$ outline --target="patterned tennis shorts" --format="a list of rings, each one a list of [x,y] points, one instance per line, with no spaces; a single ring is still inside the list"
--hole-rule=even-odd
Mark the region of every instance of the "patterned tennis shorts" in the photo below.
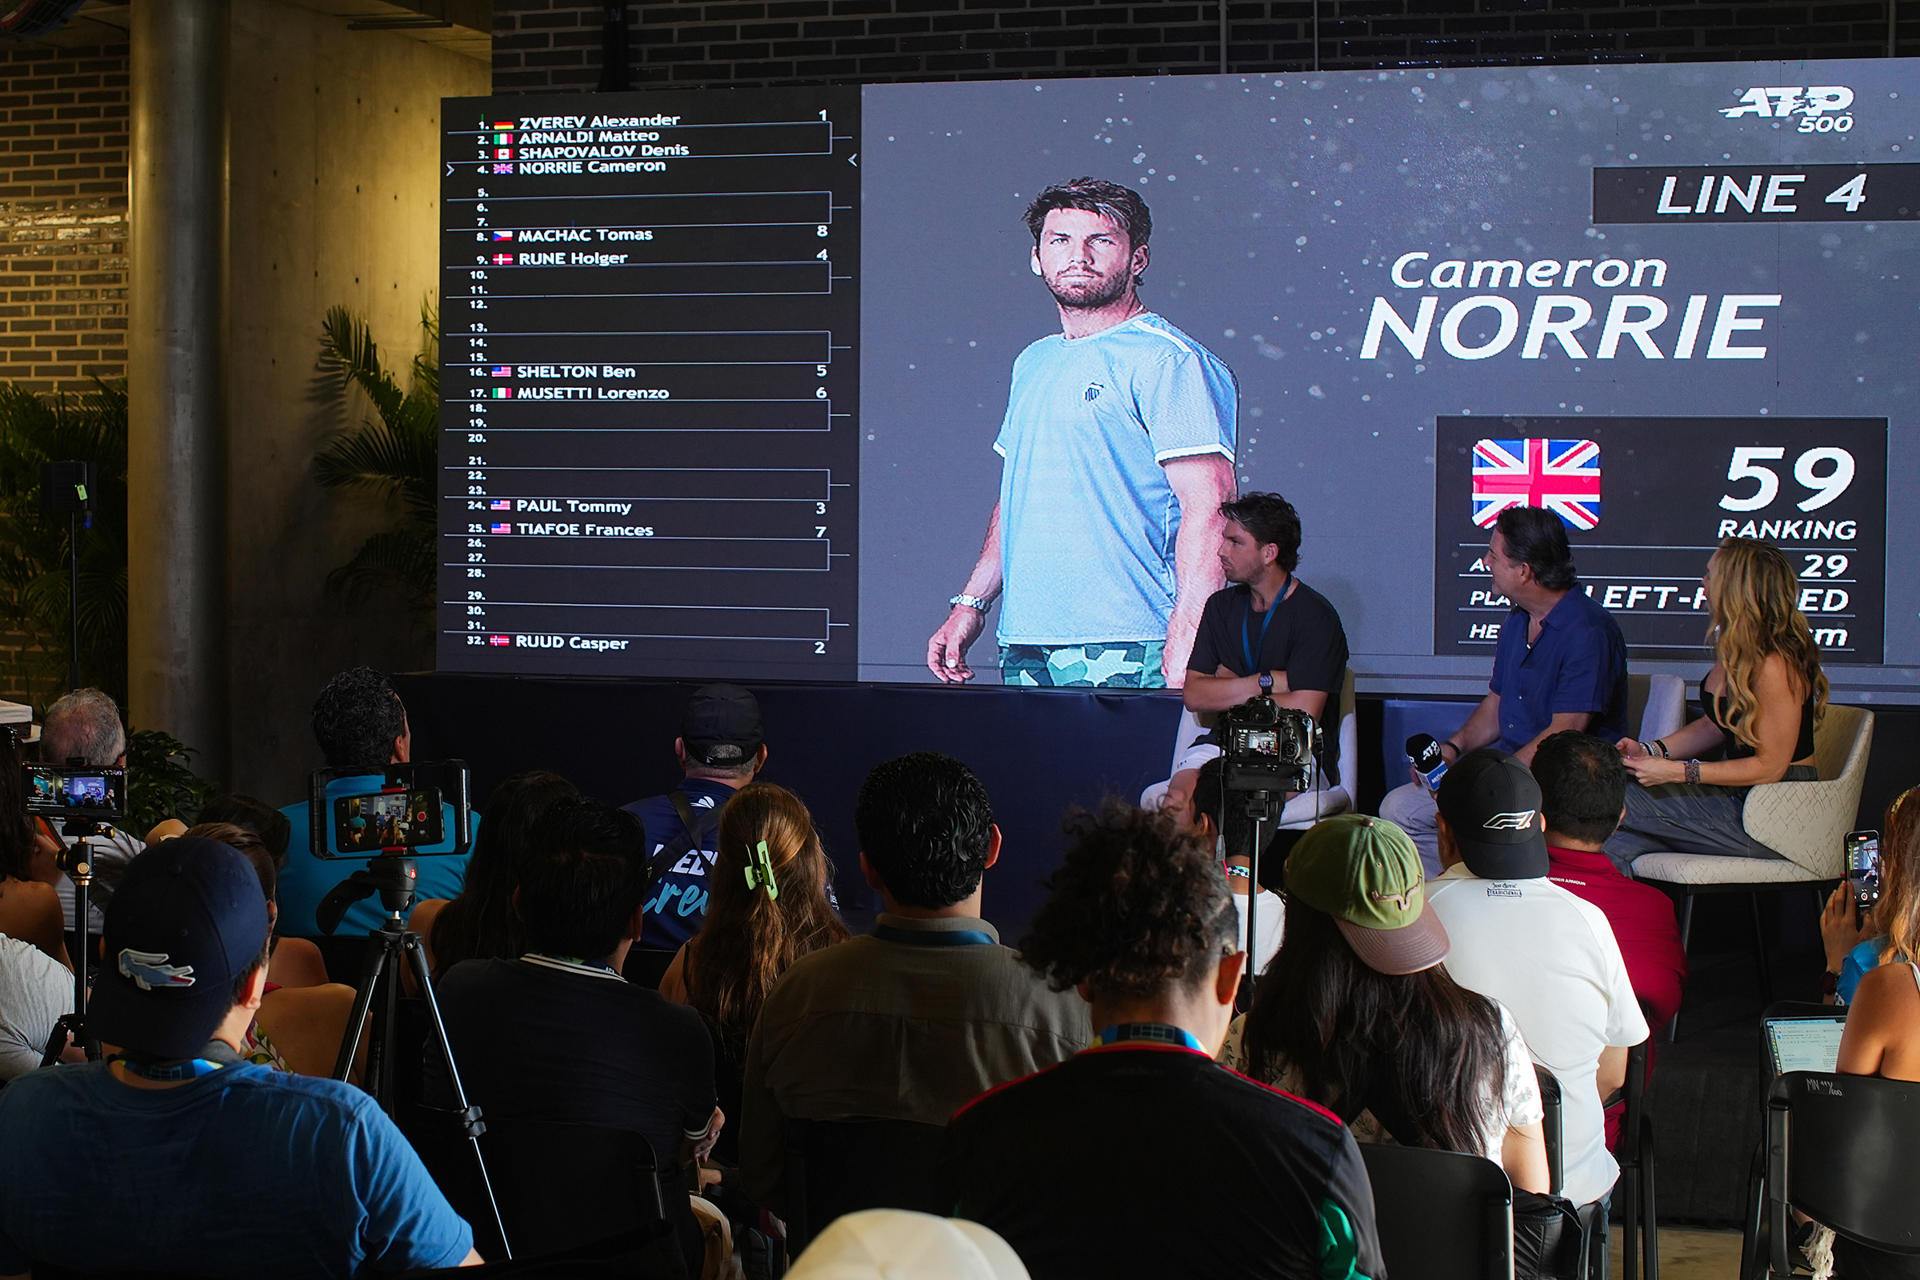
[[[1000,650],[1003,683],[1011,686],[1042,687],[1166,688],[1162,669],[1164,641],[1139,641],[1105,644],[1097,643],[1067,646],[1001,645]]]

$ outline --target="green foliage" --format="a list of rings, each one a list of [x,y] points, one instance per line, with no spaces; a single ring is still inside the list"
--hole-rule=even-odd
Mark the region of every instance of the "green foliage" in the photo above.
[[[0,385],[0,625],[24,631],[42,647],[12,657],[15,679],[42,705],[67,690],[69,644],[69,522],[66,514],[47,514],[40,510],[41,464],[53,460],[93,461],[96,471],[90,527],[79,529],[79,673],[82,684],[100,687],[124,704],[127,680],[127,393],[125,386],[98,382],[85,396],[44,398],[13,384]]]
[[[127,801],[130,825],[136,835],[143,835],[165,818],[178,818],[191,826],[202,806],[214,795],[215,785],[194,773],[189,766],[194,751],[169,735],[156,730],[141,730],[130,733],[127,740]]]
[[[371,403],[375,416],[329,439],[315,459],[316,476],[323,487],[371,492],[394,512],[390,527],[368,538],[349,561],[329,574],[328,588],[356,600],[397,588],[417,614],[430,615],[437,595],[438,381],[439,322],[432,299],[421,304],[422,348],[412,357],[405,391],[383,363],[366,321],[340,306],[329,309],[323,322],[319,367],[338,396],[357,386]]]

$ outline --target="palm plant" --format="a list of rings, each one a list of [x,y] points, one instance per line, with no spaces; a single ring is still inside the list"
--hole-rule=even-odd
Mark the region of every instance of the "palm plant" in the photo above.
[[[328,587],[355,600],[396,587],[418,615],[430,615],[437,595],[436,553],[439,331],[437,309],[430,297],[421,304],[421,349],[412,357],[405,391],[383,364],[367,322],[340,305],[329,309],[323,321],[319,366],[337,395],[357,386],[367,397],[377,415],[330,438],[315,458],[316,476],[323,487],[372,491],[396,510],[393,524],[367,538],[349,561],[329,573]]]
[[[44,398],[13,384],[0,385],[0,623],[25,634],[31,643],[10,656],[14,684],[41,706],[66,690],[70,651],[69,522],[66,516],[40,510],[42,463],[81,459],[95,463],[91,516],[75,533],[78,549],[78,670],[82,684],[100,687],[124,704],[127,678],[127,393],[125,387],[96,380],[95,389],[81,396]]]

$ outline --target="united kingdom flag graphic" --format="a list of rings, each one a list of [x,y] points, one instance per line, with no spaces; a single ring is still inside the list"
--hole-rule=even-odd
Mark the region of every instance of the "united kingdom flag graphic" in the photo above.
[[[1599,444],[1590,440],[1525,438],[1521,439],[1483,439],[1475,442],[1472,464],[1473,521],[1478,527],[1491,528],[1502,509],[1520,505],[1541,507],[1556,513],[1570,529],[1593,530],[1601,519],[1601,473]]]

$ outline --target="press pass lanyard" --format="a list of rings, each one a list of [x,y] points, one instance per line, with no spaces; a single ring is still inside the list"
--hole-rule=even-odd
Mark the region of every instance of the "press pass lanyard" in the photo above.
[[[1206,1052],[1198,1038],[1182,1028],[1167,1024],[1147,1022],[1118,1024],[1104,1028],[1094,1036],[1090,1048],[1099,1048],[1126,1041],[1144,1041],[1174,1045],[1202,1053]]]
[[[115,1059],[126,1072],[145,1080],[158,1083],[178,1083],[196,1079],[229,1066],[240,1065],[241,1059],[232,1046],[218,1040],[210,1042],[196,1058],[160,1063],[141,1062],[125,1057]]]
[[[1252,596],[1250,591],[1247,600],[1247,617],[1240,634],[1246,665],[1250,674],[1257,670],[1257,658],[1264,653],[1264,644],[1267,631],[1272,622],[1278,606],[1285,598],[1292,585],[1292,578],[1289,574],[1287,580],[1276,594],[1263,615],[1257,642],[1250,645],[1248,638],[1253,616]]]

